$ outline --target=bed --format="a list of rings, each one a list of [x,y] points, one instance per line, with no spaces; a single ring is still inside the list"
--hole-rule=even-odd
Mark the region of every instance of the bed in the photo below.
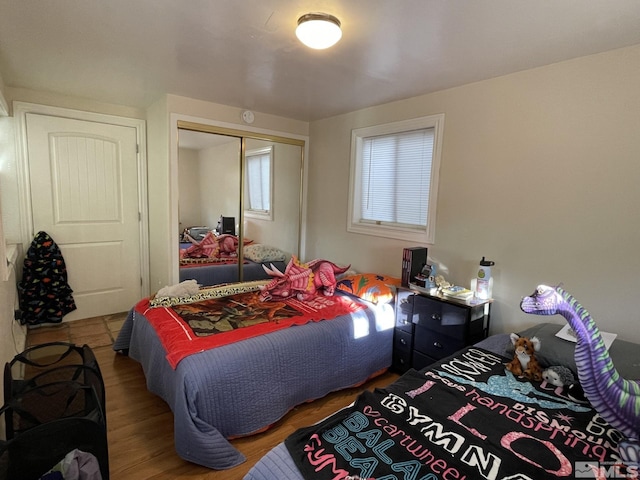
[[[179,273],[179,282],[194,279],[202,286],[209,286],[240,281],[237,256],[229,258],[185,258],[181,255]],[[251,244],[244,247],[243,274],[242,281],[252,281],[270,278],[263,266],[265,265],[269,267],[273,264],[277,269],[283,272],[291,255],[277,248],[261,244]],[[185,251],[194,244],[184,242],[180,244],[181,251]]]
[[[166,401],[174,415],[174,440],[176,452],[184,459],[216,470],[234,467],[246,459],[229,443],[229,439],[263,431],[281,418],[296,405],[325,396],[329,392],[357,385],[383,372],[391,365],[394,318],[392,303],[381,302],[375,304],[342,292],[336,292],[333,297],[318,297],[295,307],[309,312],[311,320],[298,321],[296,316],[257,324],[248,329],[238,329],[231,325],[225,335],[232,336],[241,330],[255,331],[266,325],[268,329],[242,339],[238,337],[230,343],[215,345],[217,335],[195,338],[195,348],[187,352],[184,341],[177,346],[170,343],[175,336],[199,335],[198,329],[185,328],[186,323],[202,327],[204,321],[193,321],[193,311],[200,302],[185,305],[151,308],[152,299],[144,299],[131,310],[112,348],[139,362],[143,368],[148,389]],[[211,306],[209,311],[228,311],[236,315],[239,304],[251,303],[234,295],[216,300],[219,306]],[[336,312],[344,312],[332,319],[322,320],[324,309],[338,304]],[[224,288],[236,290],[253,282],[207,289],[214,292]],[[314,308],[322,312],[315,315]],[[287,308],[294,308],[288,301]]]
[[[637,466],[626,469],[620,463],[615,447],[621,436],[596,413],[585,399],[575,398],[564,388],[546,382],[538,383],[515,377],[503,367],[514,356],[509,334],[498,334],[464,349],[420,371],[411,370],[387,387],[364,393],[351,405],[315,425],[298,431],[276,446],[252,467],[243,480],[292,480],[341,478],[430,479],[465,479],[616,478],[637,478]],[[565,366],[575,372],[572,344],[555,336],[563,325],[543,323],[519,333],[524,336],[537,336],[541,341],[539,360],[543,367]],[[640,378],[639,345],[617,339],[610,348],[611,357],[623,378]]]
[[[180,282],[187,280],[195,279],[199,285],[208,286],[237,282],[239,281],[239,271],[237,262],[229,263],[214,262],[216,263],[202,264],[193,263],[189,265],[181,264],[179,274],[179,278]],[[256,262],[249,260],[245,260],[243,266],[243,281],[249,281],[265,279],[270,276],[264,270],[263,265],[269,266],[272,264],[281,271],[284,271],[286,265],[285,261],[262,262]]]

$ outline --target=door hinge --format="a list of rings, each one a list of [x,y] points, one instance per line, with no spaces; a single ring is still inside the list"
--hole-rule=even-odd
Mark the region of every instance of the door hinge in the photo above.
[[[139,144],[136,144],[136,152],[138,155],[140,151],[139,148]]]

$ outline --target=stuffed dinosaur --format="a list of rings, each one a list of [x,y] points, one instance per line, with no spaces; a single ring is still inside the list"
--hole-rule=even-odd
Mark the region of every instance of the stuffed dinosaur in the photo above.
[[[347,271],[351,266],[340,267],[330,261],[318,259],[305,263],[300,262],[297,257],[293,256],[287,266],[284,273],[279,271],[272,263],[270,268],[263,265],[264,270],[274,278],[266,285],[260,287],[260,295],[262,302],[277,298],[282,299],[294,297],[300,300],[307,300],[317,295],[332,296],[336,288],[336,276]]]
[[[191,239],[192,245],[185,249],[180,249],[180,258],[220,258],[237,257],[239,240],[237,236],[229,234],[215,235],[209,231],[200,242]],[[251,240],[244,239],[242,244],[246,246],[254,242]]]
[[[558,314],[564,317],[576,334],[577,340],[574,355],[579,381],[586,397],[595,409],[611,426],[627,438],[618,443],[619,455],[626,464],[637,464],[640,458],[640,394],[640,382],[636,380],[626,380],[618,373],[608,352],[598,328],[587,311],[567,292],[559,286],[555,287],[540,285],[532,295],[522,298],[521,309],[526,313],[541,315],[553,315]]]

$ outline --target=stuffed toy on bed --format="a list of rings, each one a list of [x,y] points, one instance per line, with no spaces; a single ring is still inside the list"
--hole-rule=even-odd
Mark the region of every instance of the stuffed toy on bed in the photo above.
[[[237,253],[239,241],[237,236],[229,234],[215,235],[209,231],[200,242],[191,239],[192,245],[184,249],[180,250],[180,259],[193,258],[233,258],[237,257]],[[253,243],[253,240],[243,239],[243,245],[249,245]]]
[[[321,259],[316,259],[303,264],[294,254],[289,262],[284,273],[279,271],[272,263],[270,268],[263,265],[265,272],[274,278],[268,284],[260,286],[260,300],[265,301],[280,299],[280,300],[294,297],[302,301],[308,300],[317,295],[332,296],[336,289],[336,276],[346,272],[351,266],[340,267],[332,262]]]
[[[155,296],[156,298],[171,297],[175,297],[182,298],[192,296],[198,293],[200,286],[194,278],[189,280],[185,280],[176,285],[166,286],[162,288],[157,292]]]
[[[548,383],[557,387],[567,387],[575,383],[576,381],[572,371],[568,368],[563,366],[551,366],[542,371],[542,376],[543,380]]]
[[[568,367],[562,366],[549,366],[542,371],[542,386],[549,385],[555,386],[554,392],[560,396],[568,398],[577,403],[588,403],[584,395],[584,393],[573,373]]]
[[[536,337],[522,337],[515,333],[510,334],[511,341],[515,349],[513,360],[506,365],[506,369],[515,375],[524,377],[530,380],[542,381],[542,369],[535,356],[535,352],[539,351],[540,347],[540,340]]]

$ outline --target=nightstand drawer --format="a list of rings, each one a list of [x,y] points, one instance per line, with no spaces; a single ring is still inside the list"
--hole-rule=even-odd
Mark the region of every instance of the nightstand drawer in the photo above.
[[[394,351],[393,353],[392,366],[393,370],[399,373],[404,373],[412,367],[411,350],[405,353],[401,353]]]
[[[414,369],[419,370],[424,369],[422,368],[428,367],[439,360],[423,354],[417,351],[414,351],[412,359],[412,364]]]
[[[439,332],[452,337],[458,337],[463,338],[466,332],[468,315],[468,309],[458,306],[448,304],[443,302],[422,297],[416,297],[414,305],[414,311],[413,320],[414,324]]]
[[[440,359],[452,354],[459,350],[465,346],[465,342],[463,338],[454,338],[440,333],[417,325],[415,329],[414,338],[414,349],[424,354],[436,359]]]
[[[412,335],[397,328],[394,333],[393,358],[392,360],[394,369],[399,372],[403,373],[412,366],[411,358],[412,356]]]
[[[413,324],[412,320],[413,318],[414,300],[416,296],[412,292],[404,291],[399,291],[396,301],[396,327],[408,332],[411,333],[413,329]]]
[[[411,333],[408,333],[402,330],[396,329],[394,333],[394,350],[411,352],[412,347],[412,337]]]

